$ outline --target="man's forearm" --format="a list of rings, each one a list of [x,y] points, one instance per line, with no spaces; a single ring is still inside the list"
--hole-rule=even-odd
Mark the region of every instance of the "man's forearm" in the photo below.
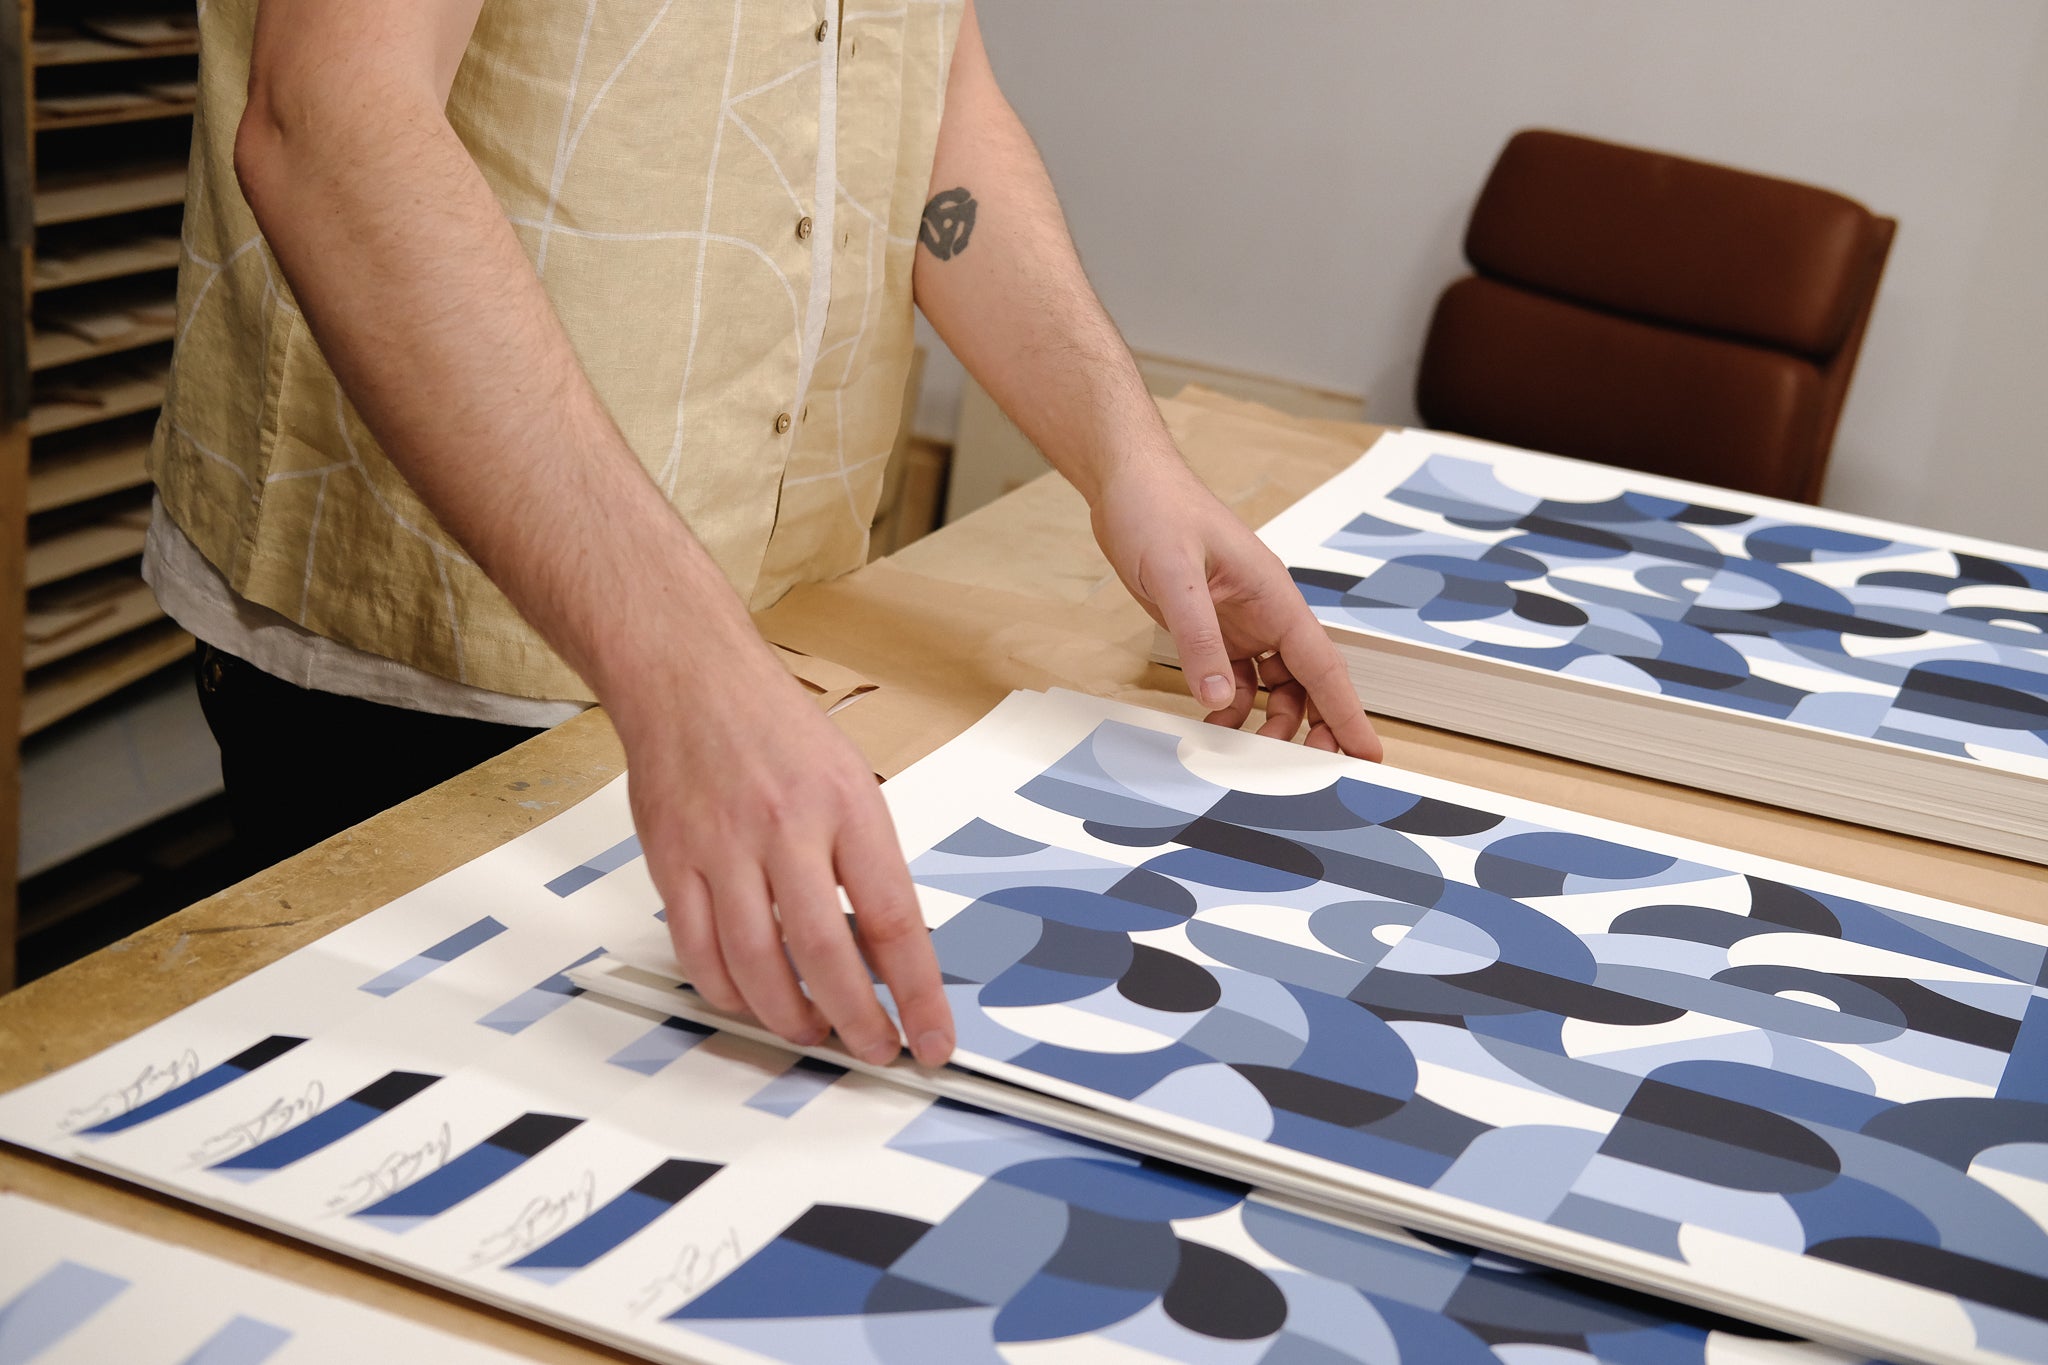
[[[1218,724],[1244,723],[1263,689],[1267,714],[1260,733],[1289,739],[1307,722],[1310,743],[1377,760],[1382,750],[1341,662],[1282,564],[1183,463],[1123,341],[1086,280],[1037,150],[998,89],[984,52],[972,0],[968,0],[953,64],[914,280],[917,300],[945,341],[1023,431],[1088,500],[1097,540],[1125,588],[1172,635],[1190,690]]]
[[[970,5],[954,58],[932,179],[933,192],[914,275],[915,300],[952,351],[1033,442],[1092,502],[1119,461],[1174,457],[1170,441],[1127,347],[1086,279],[1049,178],[1034,144],[995,83]]]
[[[627,754],[633,818],[683,971],[715,1008],[750,1011],[789,1040],[812,1044],[833,1028],[856,1054],[879,1065],[898,1055],[899,1037],[873,986],[886,983],[919,1060],[937,1066],[952,1049],[952,1025],[939,971],[885,804],[866,761],[772,658],[723,576],[646,474],[603,408],[503,212],[442,113],[484,0],[261,0],[250,96],[235,152],[244,189],[328,361],[371,429],[430,509],[608,705]]]
[[[370,429],[440,521],[551,642],[604,698],[658,666],[673,678],[680,648],[723,654],[752,637],[745,613],[718,571],[647,476],[599,401],[499,205],[441,111],[441,93],[416,74],[283,59],[255,82],[235,150],[244,190],[324,353]],[[689,632],[657,628],[686,620]]]

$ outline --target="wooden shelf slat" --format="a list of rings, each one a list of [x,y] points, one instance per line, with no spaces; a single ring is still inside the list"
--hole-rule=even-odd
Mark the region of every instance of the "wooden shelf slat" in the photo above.
[[[98,357],[120,353],[172,339],[176,333],[176,322],[155,322],[139,320],[129,332],[98,342],[66,332],[40,331],[32,334],[30,345],[30,369],[39,371]]]
[[[154,164],[107,170],[89,175],[75,171],[42,184],[34,193],[34,223],[41,227],[165,206],[183,201],[187,169],[182,163],[174,165]]]
[[[171,622],[144,628],[45,672],[33,679],[24,696],[21,735],[25,738],[146,677],[190,654],[196,645],[192,636]]]
[[[166,380],[162,375],[117,377],[98,388],[98,403],[51,400],[35,403],[31,408],[30,431],[32,436],[42,436],[140,412],[161,405],[166,391]]]
[[[14,507],[16,565],[4,649],[20,652],[9,694],[19,704],[18,733],[68,744],[62,720],[127,687],[122,702],[147,700],[133,684],[191,654],[194,639],[167,619],[134,568],[146,538],[148,424],[166,396],[168,352],[176,336],[171,277],[182,261],[177,221],[188,190],[186,146],[197,112],[197,23],[189,0],[174,0],[162,12],[125,6],[25,4],[28,89],[16,94],[16,113],[26,127],[35,246],[48,252],[25,281],[34,307],[18,292],[13,323],[34,377],[26,440],[16,435],[15,471],[0,500]],[[15,796],[20,756],[0,765],[0,819],[9,829],[0,846],[13,878],[32,865],[18,858],[14,829],[38,804]],[[13,983],[17,900],[11,884],[0,891],[0,992]],[[89,792],[102,777],[95,767],[82,772]],[[33,536],[23,544],[24,502]]]
[[[91,613],[72,627],[43,640],[24,644],[23,667],[31,671],[71,657],[91,647],[163,618],[164,614],[147,584],[137,575],[121,586],[109,585],[105,593],[77,604]],[[32,605],[29,615],[30,627],[33,631],[38,614]]]
[[[142,554],[148,523],[148,510],[132,508],[105,520],[79,526],[30,543],[26,556],[26,584],[32,590]]]
[[[34,116],[33,127],[36,132],[60,131],[77,128],[190,116],[196,111],[196,101],[171,101],[159,99],[128,107],[67,115],[38,109]]]
[[[144,46],[117,42],[84,34],[35,39],[32,45],[34,65],[39,68],[105,62],[135,61],[196,54],[198,50],[197,36],[185,41]]]
[[[149,482],[146,466],[151,441],[145,436],[116,439],[56,456],[37,457],[31,464],[28,484],[27,511],[36,514],[145,485]]]
[[[175,268],[181,261],[181,245],[174,236],[140,238],[93,247],[68,256],[37,255],[31,289],[40,292],[138,274]]]

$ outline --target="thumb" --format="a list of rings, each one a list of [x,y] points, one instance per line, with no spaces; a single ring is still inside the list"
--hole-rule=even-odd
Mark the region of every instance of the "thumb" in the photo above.
[[[1206,577],[1194,568],[1185,567],[1173,573],[1155,592],[1155,601],[1174,642],[1192,695],[1211,711],[1222,711],[1234,701],[1236,689]]]

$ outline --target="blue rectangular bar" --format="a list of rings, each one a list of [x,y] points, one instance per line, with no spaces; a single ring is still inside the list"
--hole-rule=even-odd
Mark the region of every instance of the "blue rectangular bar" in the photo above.
[[[130,1280],[68,1260],[62,1261],[29,1284],[0,1309],[0,1365],[26,1365],[88,1321],[130,1285]]]
[[[440,1077],[419,1073],[391,1072],[326,1110],[244,1152],[220,1161],[208,1169],[248,1180],[282,1168],[349,1135],[434,1084]]]
[[[82,1130],[82,1135],[97,1137],[119,1132],[180,1108],[244,1076],[305,1042],[305,1038],[280,1035],[272,1035],[190,1080],[124,1114]]]
[[[552,1283],[589,1264],[619,1246],[676,1205],[722,1168],[719,1164],[670,1158],[578,1223],[507,1267]]]
[[[630,837],[546,883],[544,888],[560,898],[571,895],[630,862],[642,854],[638,837]]]
[[[181,1365],[261,1365],[291,1340],[292,1333],[281,1327],[244,1316],[238,1315],[185,1358]]]
[[[672,1016],[631,1042],[607,1059],[608,1063],[651,1077],[712,1035],[712,1029]]]
[[[844,1067],[802,1056],[786,1071],[772,1080],[744,1103],[746,1107],[785,1118],[791,1117],[845,1073]]]
[[[514,1036],[584,992],[567,977],[567,972],[602,956],[606,949],[599,947],[585,954],[559,971],[508,1001],[477,1021],[482,1026]]]
[[[2036,993],[2029,1002],[2007,1060],[1996,1092],[1997,1098],[2048,1103],[2048,997]]]
[[[360,986],[367,993],[386,997],[504,932],[506,927],[492,916],[486,916]]]
[[[581,1118],[528,1112],[433,1172],[353,1215],[373,1221],[403,1224],[434,1217],[488,1187],[581,1124]]]

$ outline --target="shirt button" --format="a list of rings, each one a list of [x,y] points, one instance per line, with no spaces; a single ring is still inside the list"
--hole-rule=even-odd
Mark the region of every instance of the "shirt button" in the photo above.
[[[791,429],[792,419],[790,413],[784,412],[777,415],[774,422],[774,430],[778,435],[785,434]]]
[[[812,235],[813,227],[813,219],[809,216],[802,216],[795,227],[796,235],[799,240],[806,240]]]
[[[821,20],[816,29],[814,35],[817,42],[823,43],[827,40],[830,29],[830,20]]]

